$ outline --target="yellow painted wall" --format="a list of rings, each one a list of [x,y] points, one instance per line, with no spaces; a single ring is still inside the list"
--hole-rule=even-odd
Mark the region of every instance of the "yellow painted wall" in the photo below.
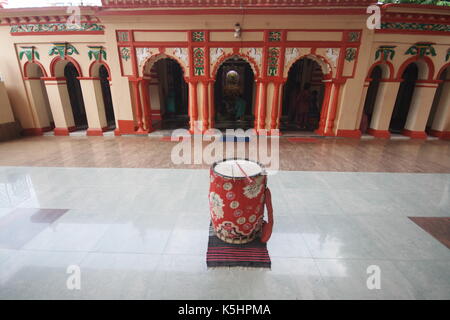
[[[151,42],[171,41],[187,41],[187,34],[178,30],[212,30],[211,41],[230,41],[234,43],[241,41],[263,41],[263,32],[245,32],[254,29],[261,30],[302,29],[288,32],[288,40],[299,41],[340,41],[343,35],[342,31],[330,32],[307,32],[303,29],[343,30],[356,29],[363,29],[362,40],[356,61],[345,62],[343,73],[348,78],[341,88],[335,123],[333,131],[358,129],[361,118],[364,96],[363,86],[370,66],[375,62],[374,53],[380,45],[396,45],[396,55],[392,61],[396,74],[402,63],[411,57],[404,53],[413,44],[420,41],[434,42],[437,53],[437,57],[430,57],[435,65],[435,75],[445,63],[444,57],[450,45],[449,36],[397,34],[379,34],[367,29],[365,16],[328,16],[324,19],[318,16],[296,15],[273,15],[269,17],[258,15],[237,16],[231,15],[176,15],[170,16],[154,15],[150,18],[144,15],[132,16],[101,16],[102,24],[106,26],[105,35],[48,35],[42,36],[32,35],[11,37],[8,26],[0,26],[0,37],[2,45],[0,57],[4,63],[0,64],[0,73],[4,78],[6,87],[14,113],[24,128],[33,128],[43,126],[46,121],[42,116],[33,111],[37,94],[32,94],[33,88],[28,88],[22,77],[23,66],[26,61],[25,56],[20,62],[17,55],[21,45],[34,45],[40,54],[40,60],[48,75],[51,75],[50,64],[54,56],[49,56],[48,51],[54,42],[66,41],[75,46],[80,54],[71,56],[80,64],[83,76],[88,78],[91,62],[88,57],[88,45],[103,45],[107,52],[107,62],[111,72],[111,90],[116,120],[135,120],[135,112],[133,95],[127,75],[132,75],[132,60],[124,61],[119,55],[116,38],[116,30],[177,30],[177,32],[134,32],[135,40]],[[68,126],[74,123],[69,113],[70,107],[63,100],[67,98],[67,94],[63,87],[46,83],[46,88],[56,126]],[[104,120],[97,87],[88,80],[82,80],[83,91],[90,127],[103,127]],[[270,126],[272,110],[273,83],[269,83],[267,92],[266,127]],[[426,112],[415,112],[408,123],[412,129],[421,130],[415,123],[421,124],[428,119]],[[202,111],[203,87],[200,83],[197,87],[197,112],[199,121],[203,118]],[[290,65],[300,56],[311,53],[309,47],[298,47],[298,57],[286,62],[283,73],[286,78]],[[242,30],[242,39],[237,39],[232,36],[235,23],[240,23]],[[374,125],[378,126],[387,121],[384,114],[376,114]],[[326,57],[328,48],[318,48],[317,54]],[[167,55],[174,56],[176,47],[165,48]],[[429,100],[433,90],[422,90],[427,92],[426,97],[421,95],[421,100]],[[335,62],[330,66],[335,79],[337,66]],[[251,47],[240,50],[247,54],[260,54],[250,52]],[[157,110],[157,104],[151,96],[152,108]],[[124,62],[124,75],[121,74],[120,61]],[[442,128],[447,126],[436,120],[437,127]],[[189,72],[189,62],[185,61],[183,66]],[[224,48],[224,54],[230,53],[230,49]],[[160,50],[155,46],[147,45],[155,50]],[[257,65],[261,73],[262,62]],[[338,48],[334,47],[337,53],[342,54]],[[142,77],[143,64],[139,69]],[[23,15],[32,14],[24,11]]]

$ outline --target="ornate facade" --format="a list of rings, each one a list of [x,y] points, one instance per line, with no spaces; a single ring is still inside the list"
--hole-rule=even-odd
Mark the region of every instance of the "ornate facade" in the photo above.
[[[0,73],[5,83],[16,118],[27,135],[39,135],[52,129],[56,135],[65,135],[79,127],[74,106],[76,98],[69,91],[75,84],[69,82],[66,66],[70,65],[80,87],[78,92],[83,98],[88,135],[101,135],[110,128],[103,84],[109,83],[115,123],[115,134],[147,134],[154,130],[154,121],[161,118],[160,90],[151,88],[160,82],[156,65],[159,60],[170,58],[180,66],[187,89],[188,112],[190,129],[206,130],[215,126],[216,101],[214,88],[219,68],[231,58],[244,60],[251,68],[254,78],[252,116],[254,128],[259,130],[280,128],[285,88],[291,68],[301,59],[311,60],[319,68],[321,87],[320,118],[315,133],[326,136],[361,137],[361,130],[377,137],[388,138],[403,90],[412,94],[400,132],[413,138],[425,138],[428,134],[448,139],[450,131],[450,10],[445,7],[402,5],[381,5],[381,28],[373,30],[367,28],[367,8],[373,2],[364,0],[303,0],[269,0],[236,2],[232,0],[171,1],[103,0],[103,7],[83,7],[80,24],[73,24],[63,8],[25,9],[0,9],[0,34],[2,42]],[[404,88],[405,74],[409,74],[412,63],[417,73],[412,81],[413,91]]]

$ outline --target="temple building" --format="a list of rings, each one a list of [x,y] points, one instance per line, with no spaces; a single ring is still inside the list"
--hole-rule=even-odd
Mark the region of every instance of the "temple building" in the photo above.
[[[397,4],[378,5],[381,15],[380,24],[370,28],[377,12],[368,10],[374,0],[143,0],[102,0],[102,6],[82,6],[79,13],[63,7],[0,9],[1,64],[0,71],[1,134],[6,135],[15,130],[25,135],[42,135],[52,131],[56,135],[67,135],[74,131],[86,131],[87,135],[100,136],[111,130],[115,135],[132,134],[147,134],[156,130],[182,128],[205,131],[210,128],[280,129],[281,134],[293,131],[307,131],[318,135],[358,138],[365,134],[388,139],[393,133],[424,140],[429,135],[444,138],[450,138],[450,8],[437,6]],[[292,111],[296,108],[296,95],[307,87],[314,103],[303,126],[298,125]]]

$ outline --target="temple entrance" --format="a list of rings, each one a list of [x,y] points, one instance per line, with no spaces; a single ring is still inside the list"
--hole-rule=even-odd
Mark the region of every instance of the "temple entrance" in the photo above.
[[[383,71],[380,66],[376,66],[372,71],[370,75],[370,82],[369,86],[367,90],[363,112],[361,120],[360,129],[361,133],[364,134],[366,133],[371,121],[377,97],[378,91],[380,85],[380,81],[382,78]]]
[[[391,121],[389,127],[389,131],[392,133],[401,133],[405,126],[409,111],[410,106],[414,92],[416,82],[418,78],[418,67],[416,63],[411,63],[405,70],[402,75],[403,82],[400,85],[395,105],[393,111]]]
[[[109,74],[107,68],[102,64],[99,69],[99,75],[104,106],[107,125],[108,130],[111,130],[115,129],[115,119],[113,106],[111,93],[109,81]]]
[[[64,67],[64,75],[66,79],[67,88],[69,95],[74,121],[75,126],[77,130],[84,130],[88,128],[88,125],[86,113],[80,82],[77,78],[79,74],[75,66],[70,62]]]
[[[323,74],[321,66],[315,61],[309,58],[302,58],[293,64],[289,71],[287,81],[284,89],[283,96],[282,113],[280,121],[280,130],[287,131],[313,131],[317,129],[320,121],[320,115],[324,93]]]
[[[149,93],[153,125],[154,128],[165,129],[189,128],[188,101],[188,86],[183,77],[183,70],[176,60],[168,58],[163,58],[155,62],[151,68],[150,73]]]
[[[254,121],[254,105],[253,105],[255,93],[254,78],[254,73],[249,63],[243,59],[238,57],[233,57],[222,63],[218,70],[214,87],[215,119],[215,128],[220,129],[234,129],[241,128],[245,130],[253,127]]]

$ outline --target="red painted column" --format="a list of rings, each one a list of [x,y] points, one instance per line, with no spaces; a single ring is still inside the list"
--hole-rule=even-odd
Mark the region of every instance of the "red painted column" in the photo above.
[[[151,107],[149,95],[149,91],[148,86],[149,86],[149,82],[146,78],[141,81],[141,91],[143,98],[143,106],[144,114],[145,126],[146,128],[149,132],[153,130],[152,128],[151,115]]]
[[[262,130],[266,129],[266,114],[267,94],[267,82],[263,81],[261,85],[261,93],[259,113],[259,127],[258,129]]]
[[[255,109],[254,122],[254,129],[256,130],[258,129],[259,115],[260,89],[261,81],[259,80],[255,80],[256,90],[256,95],[254,104],[255,106],[254,111]]]
[[[332,104],[329,114],[327,124],[325,131],[325,135],[333,135],[332,131],[334,126],[334,121],[336,116],[337,108],[339,100],[339,95],[341,86],[340,82],[334,84],[335,88],[334,93]]]
[[[215,105],[214,86],[215,82],[214,80],[210,80],[209,82],[210,106],[210,128],[214,128],[215,124]]]
[[[135,108],[137,120],[138,128],[136,132],[141,133],[145,132],[143,125],[142,113],[141,98],[140,100],[139,80],[132,80],[132,85],[134,94],[135,104]]]
[[[326,80],[325,83],[324,97],[322,105],[320,118],[319,125],[318,129],[315,132],[320,135],[324,135],[325,133],[325,127],[328,114],[329,107],[332,88],[332,81],[330,80]]]
[[[208,91],[209,85],[208,86],[208,81],[203,81],[202,84],[202,117],[203,115],[202,131],[205,132],[208,128],[209,130],[209,103],[208,99],[209,99]]]
[[[196,122],[198,119],[198,105],[197,90],[197,86],[198,82],[196,81],[189,81],[189,93],[190,97],[189,101],[190,119],[190,131],[193,132],[197,130],[196,127]]]
[[[275,82],[274,85],[274,92],[272,102],[272,109],[271,118],[270,129],[276,129],[277,127],[277,123],[279,116],[279,109],[280,105],[279,101],[280,89],[281,83],[279,82]]]

